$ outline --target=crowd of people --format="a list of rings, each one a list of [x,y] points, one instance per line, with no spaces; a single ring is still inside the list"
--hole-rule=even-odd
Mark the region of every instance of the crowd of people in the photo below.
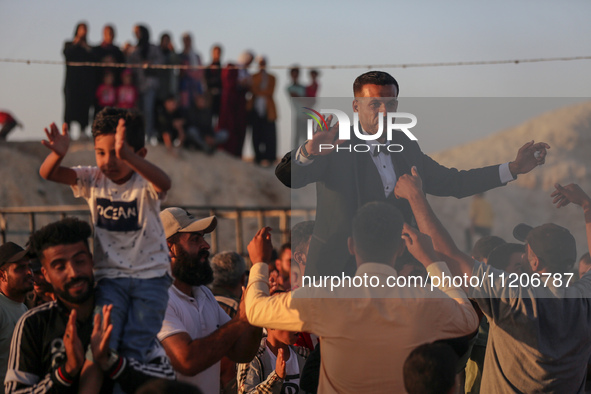
[[[267,166],[273,164],[277,158],[277,140],[276,121],[278,116],[274,98],[276,77],[267,71],[268,58],[261,55],[255,57],[251,50],[244,51],[236,61],[222,63],[222,46],[218,44],[211,48],[211,62],[206,64],[196,49],[191,33],[182,34],[182,50],[176,51],[170,33],[161,33],[159,45],[151,42],[149,27],[137,24],[133,29],[137,42],[133,45],[127,42],[121,47],[115,44],[115,28],[111,25],[104,26],[102,43],[92,47],[87,41],[88,25],[80,22],[76,27],[72,41],[66,42],[63,53],[67,64],[64,90],[65,98],[64,122],[69,126],[73,122],[79,123],[83,135],[90,121],[89,113],[98,114],[102,108],[109,107],[140,110],[145,119],[146,137],[152,144],[163,143],[174,153],[177,147],[192,148],[212,153],[219,148],[237,157],[242,157],[247,127],[251,129],[255,163]],[[311,83],[307,86],[301,85],[298,78],[299,68],[295,67],[289,70],[293,80],[286,93],[291,97],[316,97],[319,87],[317,70],[310,70]],[[253,74],[248,70],[254,62],[259,70]],[[108,66],[108,64],[129,64],[129,68]],[[89,62],[106,64],[99,67],[84,64]]]
[[[286,155],[275,171],[280,181],[292,188],[315,182],[318,194],[317,219],[294,224],[290,242],[274,249],[271,229],[263,226],[248,244],[249,271],[244,257],[230,250],[210,257],[207,236],[217,228],[217,217],[198,218],[179,206],[161,210],[161,202],[173,186],[167,174],[146,158],[146,124],[136,110],[107,107],[96,114],[92,128],[96,167],[66,167],[61,164],[69,149],[68,126],[49,125],[43,143],[50,151],[39,171],[42,178],[67,185],[89,204],[92,223],[68,217],[33,232],[26,246],[8,242],[0,247],[0,373],[7,393],[43,392],[210,393],[333,393],[406,392],[410,393],[585,392],[588,363],[591,358],[591,276],[586,273],[591,264],[588,252],[579,262],[579,280],[569,280],[577,258],[575,240],[567,228],[550,223],[534,227],[518,223],[513,236],[522,243],[509,243],[493,235],[481,238],[469,256],[457,246],[430,206],[425,193],[463,197],[501,186],[545,163],[548,144],[527,142],[511,162],[465,172],[443,167],[425,155],[402,132],[391,140],[406,147],[404,157],[394,154],[342,151],[319,152],[318,143],[335,138],[336,126],[318,133]],[[390,74],[369,71],[354,82],[355,106],[363,131],[374,134],[378,123],[375,116],[398,96],[399,84]],[[582,207],[588,241],[591,245],[591,197],[575,184],[557,185],[551,201],[559,208],[571,204]],[[347,170],[354,178],[335,176]],[[450,278],[471,278],[458,283]]]

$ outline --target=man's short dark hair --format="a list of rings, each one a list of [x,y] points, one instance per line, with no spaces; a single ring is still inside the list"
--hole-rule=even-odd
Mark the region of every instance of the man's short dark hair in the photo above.
[[[471,257],[478,261],[482,262],[487,258],[491,251],[500,245],[506,243],[503,239],[497,236],[486,236],[481,238],[475,243],[471,253]]]
[[[396,87],[397,97],[400,93],[400,91],[398,83],[394,77],[389,74],[385,72],[379,71],[371,71],[363,74],[357,77],[354,82],[353,87],[354,95],[360,93],[364,85],[368,85],[369,84],[383,86],[389,85],[393,85]]]
[[[294,225],[291,231],[291,237],[292,253],[301,252],[307,249],[310,240],[312,235],[315,224],[315,221],[309,220],[298,223]]]
[[[145,130],[143,117],[137,110],[129,110],[110,107],[106,107],[97,114],[94,120],[92,128],[92,135],[94,139],[101,135],[115,134],[119,119],[123,118],[125,120],[126,134],[126,141],[136,152],[145,146]]]
[[[419,346],[410,353],[405,362],[403,368],[404,385],[408,394],[439,394],[448,393],[455,383],[456,365],[458,361],[458,357],[450,346],[443,343],[432,343]]]
[[[36,255],[39,260],[43,261],[43,251],[48,248],[60,245],[68,245],[75,244],[83,241],[88,249],[88,239],[92,233],[91,227],[87,222],[71,217],[59,221],[48,224],[32,234],[29,240],[29,247],[32,254]]]
[[[401,236],[404,220],[403,216],[399,210],[392,205],[381,202],[370,202],[359,209],[353,219],[352,234],[355,245],[356,252],[365,262],[390,263],[401,242]]]
[[[246,270],[246,265],[242,256],[235,252],[227,251],[225,252],[221,252],[213,256],[210,262],[213,272],[213,286],[218,287],[222,287],[233,288],[240,285],[242,277]]]
[[[488,258],[487,264],[497,269],[506,270],[509,264],[509,259],[514,253],[518,253],[522,254],[525,250],[525,246],[523,244],[513,243],[505,243],[500,245],[495,248],[489,253]]]
[[[291,252],[291,243],[288,242],[281,245],[280,249],[279,249],[277,254],[277,258],[281,258],[281,257],[284,252],[284,251],[289,249]]]

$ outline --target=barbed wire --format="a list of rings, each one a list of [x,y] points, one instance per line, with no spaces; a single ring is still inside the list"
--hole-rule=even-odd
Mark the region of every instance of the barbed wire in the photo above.
[[[442,67],[465,66],[534,63],[545,62],[564,61],[591,60],[591,56],[575,56],[573,57],[537,58],[527,59],[500,60],[478,61],[433,62],[427,63],[388,64],[330,65],[302,66],[297,67],[307,69],[373,69],[408,68],[431,67]],[[170,65],[148,64],[110,63],[98,62],[74,62],[41,60],[19,59],[6,59],[0,59],[2,63],[38,64],[47,65],[64,65],[74,67],[93,67],[116,68],[168,69],[207,69],[213,67],[200,65]],[[268,69],[273,69],[280,70],[293,68],[293,65],[285,66],[280,65],[278,66],[269,66]]]

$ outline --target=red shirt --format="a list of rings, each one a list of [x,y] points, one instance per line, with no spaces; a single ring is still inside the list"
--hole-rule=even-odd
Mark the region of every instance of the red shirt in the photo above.
[[[100,107],[104,107],[115,106],[117,99],[116,89],[113,86],[105,85],[104,84],[99,86],[96,93],[97,101]]]
[[[138,95],[137,90],[135,86],[129,85],[123,85],[117,88],[117,108],[130,109],[135,108],[138,99]]]

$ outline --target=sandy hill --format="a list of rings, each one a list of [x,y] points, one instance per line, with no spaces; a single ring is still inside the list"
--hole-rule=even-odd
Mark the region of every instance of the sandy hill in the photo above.
[[[173,186],[165,201],[165,205],[189,206],[286,207],[290,205],[290,191],[275,179],[274,168],[263,168],[242,161],[221,152],[208,156],[199,152],[185,151],[178,157],[171,156],[163,146],[148,147],[148,159],[157,164],[171,177]],[[38,170],[49,150],[38,142],[11,142],[0,145],[0,156],[3,164],[0,168],[0,177],[2,184],[0,191],[0,207],[16,207],[58,205],[86,205],[84,200],[74,198],[70,188],[66,186],[43,180],[38,174]],[[69,152],[63,162],[64,166],[87,165],[95,165],[93,142],[72,142]],[[17,232],[13,237],[14,242],[24,242],[23,234],[28,228],[28,217],[11,215],[7,217],[10,231]],[[233,239],[235,238],[233,224],[228,220],[219,227],[226,236],[226,242],[221,242],[221,249],[234,249]],[[256,220],[245,221],[245,238],[256,230]],[[59,218],[38,216],[37,227]],[[277,227],[276,221],[270,221],[269,225]]]
[[[273,169],[258,167],[252,164],[243,162],[221,152],[211,156],[196,152],[184,151],[180,157],[171,156],[162,146],[148,148],[148,159],[160,166],[172,179],[173,187],[168,195],[166,204],[173,205],[258,206],[289,206],[289,191],[275,180]],[[0,194],[0,206],[35,206],[69,204],[84,204],[83,200],[75,199],[68,187],[45,181],[38,174],[39,166],[49,151],[38,142],[12,142],[0,146],[0,153],[3,163],[0,173],[3,185]],[[95,165],[94,151],[92,142],[72,142],[69,152],[63,162],[64,166],[87,165]]]
[[[591,102],[586,102],[581,104],[552,111],[530,120],[516,127],[496,133],[484,139],[457,147],[432,155],[435,160],[444,165],[461,169],[468,169],[513,160],[519,147],[530,140],[547,142],[551,147],[544,165],[535,169],[531,173],[519,176],[517,180],[506,186],[487,192],[485,196],[493,205],[495,212],[495,222],[493,233],[513,242],[512,229],[519,222],[537,225],[549,222],[555,222],[569,228],[577,240],[578,254],[583,254],[587,249],[584,226],[580,207],[568,206],[559,210],[553,207],[549,196],[555,183],[567,184],[572,182],[580,184],[586,192],[591,192]],[[469,209],[470,199],[432,198],[431,201],[456,240],[462,245],[464,240],[462,232],[469,222]]]
[[[486,193],[486,197],[493,205],[496,214],[493,232],[509,240],[513,240],[511,233],[513,226],[521,221],[535,225],[552,221],[567,226],[576,236],[580,255],[587,249],[580,209],[570,206],[557,211],[551,204],[550,194],[556,182],[566,183],[577,182],[587,191],[591,192],[590,160],[591,144],[591,102],[546,113],[517,127],[499,132],[484,139],[453,148],[433,155],[442,165],[466,169],[513,160],[519,147],[529,140],[544,141],[552,145],[545,164],[507,186]],[[263,169],[221,153],[211,156],[187,151],[179,158],[169,155],[163,147],[149,147],[148,158],[162,167],[172,177],[173,187],[166,202],[170,205],[261,206],[290,206],[290,191],[277,181],[271,168]],[[13,142],[0,145],[2,187],[0,191],[0,207],[84,204],[82,200],[74,199],[69,188],[42,180],[38,174],[38,168],[48,151],[38,142]],[[463,229],[468,225],[469,199],[431,198],[434,207],[458,243],[464,245]],[[72,143],[70,152],[64,161],[65,165],[94,165],[93,143]],[[299,205],[311,205],[314,200],[312,188],[305,195],[297,199]]]

